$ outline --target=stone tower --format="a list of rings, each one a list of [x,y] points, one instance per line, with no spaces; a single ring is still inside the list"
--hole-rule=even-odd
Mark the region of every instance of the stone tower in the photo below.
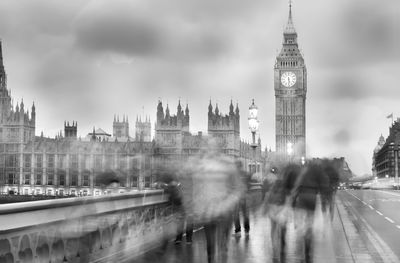
[[[210,137],[215,138],[220,149],[226,154],[233,156],[239,156],[240,146],[240,118],[238,104],[235,109],[231,100],[229,108],[229,114],[224,116],[220,112],[217,103],[214,112],[213,107],[210,100],[208,108],[208,134]]]
[[[73,121],[71,126],[69,123],[70,122],[64,122],[64,137],[67,138],[71,138],[76,139],[77,137],[77,122],[75,122]]]
[[[30,115],[29,110],[25,110],[25,106],[23,101],[15,106],[15,110],[11,102],[11,97],[10,92],[7,88],[6,74],[4,68],[2,50],[2,44],[0,40],[0,143],[8,143],[25,144],[34,139],[35,135],[35,123],[36,117],[35,106],[33,103]]]
[[[276,59],[274,70],[275,110],[276,120],[275,124],[276,132],[276,151],[280,157],[289,158],[290,147],[291,149],[291,158],[298,161],[302,157],[306,157],[306,103],[307,81],[307,72],[303,57],[298,47],[296,30],[295,30],[292,18],[292,8],[290,2],[289,9],[289,14],[288,21],[283,33],[283,41],[282,48]]]
[[[122,121],[120,121],[119,116],[114,115],[113,128],[113,137],[118,138],[129,138],[129,124],[128,117],[124,115]]]
[[[141,141],[150,142],[151,140],[151,126],[150,117],[148,117],[146,116],[144,121],[141,120],[141,117],[137,118],[139,117],[136,118],[135,129],[135,140],[137,141]]]
[[[158,146],[168,149],[169,153],[179,154],[182,152],[183,138],[185,134],[189,134],[189,124],[190,120],[189,115],[189,110],[187,104],[186,106],[185,113],[182,109],[182,107],[179,100],[177,108],[177,115],[171,115],[168,104],[165,110],[165,115],[161,100],[159,102],[157,108],[157,119],[155,127],[155,140]]]

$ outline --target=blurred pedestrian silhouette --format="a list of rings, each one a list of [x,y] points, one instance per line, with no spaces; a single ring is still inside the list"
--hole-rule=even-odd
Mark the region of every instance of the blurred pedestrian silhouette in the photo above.
[[[241,179],[243,183],[245,193],[240,200],[236,208],[234,217],[235,229],[234,231],[236,236],[240,236],[241,232],[240,214],[242,214],[243,218],[243,226],[246,234],[248,234],[250,230],[249,214],[248,199],[247,201],[248,197],[250,188],[251,176],[250,174],[243,170],[243,167],[241,161],[237,160],[235,163],[239,174]]]
[[[296,181],[300,172],[300,167],[295,164],[290,164],[285,167],[276,175],[277,168],[271,171],[268,179],[271,186],[269,191],[266,195],[264,205],[265,211],[270,219],[271,223],[271,237],[273,248],[273,262],[285,262],[286,258],[286,240],[287,224],[291,217],[293,207],[292,206],[293,203],[292,194],[294,190]]]
[[[264,200],[266,195],[271,189],[277,179],[277,168],[273,166],[269,171],[266,176],[263,177],[262,184],[262,200]]]
[[[179,215],[177,229],[178,233],[174,242],[177,244],[182,243],[183,233],[186,232],[186,243],[191,245],[192,241],[193,231],[194,226],[193,221],[193,210],[192,206],[193,198],[193,186],[192,173],[189,169],[184,169],[184,167],[180,166],[180,170],[177,173],[180,184],[181,207]]]
[[[309,263],[313,262],[313,228],[317,203],[317,195],[321,196],[321,206],[326,208],[329,194],[329,178],[320,164],[316,162],[313,162],[306,165],[302,170],[296,184],[293,194],[293,203],[295,210],[295,224],[301,227],[301,231],[298,231],[301,235],[300,239],[304,242],[304,248],[305,262]]]
[[[335,167],[333,161],[329,160],[323,160],[322,165],[323,169],[327,176],[329,180],[329,185],[328,192],[326,195],[327,200],[326,200],[322,203],[327,205],[327,207],[323,207],[323,212],[325,212],[329,213],[331,221],[332,221],[334,216],[335,198],[337,189],[339,185],[340,179],[339,173],[338,171]]]
[[[210,151],[197,158],[192,158],[187,161],[186,169],[191,171],[192,177],[192,197],[189,202],[183,201],[185,208],[191,210],[193,214],[194,223],[203,225],[205,231],[208,263],[214,263],[227,262],[228,238],[232,227],[235,208],[242,197],[245,189],[237,169],[232,159],[222,156],[214,151]]]

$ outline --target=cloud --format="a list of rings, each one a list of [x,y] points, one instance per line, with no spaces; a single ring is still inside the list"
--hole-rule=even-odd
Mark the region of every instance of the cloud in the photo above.
[[[334,136],[334,142],[340,146],[348,146],[351,138],[350,135],[349,131],[342,129],[338,131],[337,131]]]
[[[224,33],[224,29],[230,31],[230,27],[224,28],[223,23],[195,22],[183,12],[174,17],[167,13],[163,13],[156,5],[152,9],[123,1],[124,5],[118,5],[108,2],[96,1],[85,8],[74,21],[74,29],[77,48],[78,47],[90,52],[114,52],[136,57],[149,57],[153,59],[170,59],[180,61],[204,59],[215,59],[227,52],[234,43],[231,35]]]

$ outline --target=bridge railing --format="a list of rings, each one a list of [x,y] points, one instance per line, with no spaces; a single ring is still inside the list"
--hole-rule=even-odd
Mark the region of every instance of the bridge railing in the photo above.
[[[35,201],[0,205],[0,262],[113,262],[119,258],[128,257],[148,250],[176,234],[176,223],[172,208],[168,201],[168,195],[164,194],[163,190],[150,190],[146,191],[105,196],[68,198],[64,199]],[[252,184],[247,197],[249,206],[254,209],[261,203],[261,184]]]
[[[130,193],[106,196],[92,197],[85,197],[6,204],[0,206],[0,262],[99,262],[106,259],[108,255],[116,255],[128,251],[135,253],[150,246],[168,235],[167,231],[174,231],[174,223],[172,210],[168,202],[168,197],[162,190],[150,190],[137,193]]]

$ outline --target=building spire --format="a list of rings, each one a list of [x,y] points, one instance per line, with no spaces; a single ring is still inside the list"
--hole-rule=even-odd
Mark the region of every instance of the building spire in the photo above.
[[[6,91],[6,75],[3,62],[2,46],[2,42],[0,38],[0,91],[3,90],[3,93],[5,89]]]
[[[291,34],[296,33],[296,31],[294,27],[292,16],[292,0],[289,0],[289,14],[288,21],[286,27],[284,31],[285,34]]]
[[[4,67],[3,66],[3,62],[2,47],[2,42],[0,38],[0,68]]]

